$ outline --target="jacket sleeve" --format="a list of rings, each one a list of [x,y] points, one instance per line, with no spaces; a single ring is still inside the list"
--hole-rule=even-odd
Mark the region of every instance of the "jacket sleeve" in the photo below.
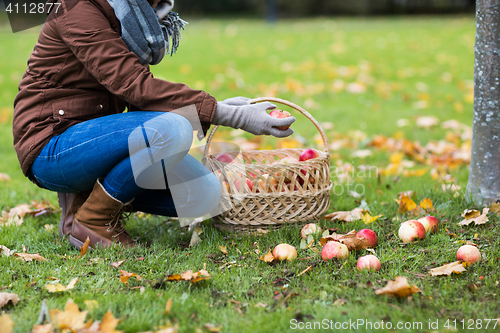
[[[215,98],[203,91],[194,90],[183,84],[170,82],[154,78],[151,72],[141,64],[139,58],[129,50],[119,34],[111,26],[110,22],[101,10],[89,1],[63,0],[60,13],[56,18],[56,26],[62,39],[87,70],[109,91],[143,110],[154,111],[173,111],[186,106],[195,105],[197,110],[204,134],[210,126],[215,110],[217,102]],[[70,6],[68,2],[78,1]],[[71,8],[69,11],[64,8]]]

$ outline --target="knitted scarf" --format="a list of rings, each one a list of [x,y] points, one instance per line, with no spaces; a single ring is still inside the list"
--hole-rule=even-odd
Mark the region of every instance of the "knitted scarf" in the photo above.
[[[121,36],[130,51],[136,54],[143,65],[155,65],[161,62],[165,55],[170,49],[171,54],[176,53],[181,36],[180,31],[187,23],[179,17],[177,13],[173,12],[169,12],[164,18],[159,18],[147,0],[107,0],[121,24]],[[172,44],[170,48],[170,40],[172,40]]]

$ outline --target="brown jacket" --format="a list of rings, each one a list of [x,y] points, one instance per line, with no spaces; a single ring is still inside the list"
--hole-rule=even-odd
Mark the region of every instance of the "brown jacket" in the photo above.
[[[29,168],[44,146],[52,137],[61,133],[74,124],[102,116],[123,112],[126,106],[149,111],[172,111],[182,107],[194,104],[197,108],[202,127],[205,134],[210,126],[216,106],[216,100],[205,92],[191,89],[183,84],[155,79],[149,69],[142,66],[139,59],[134,53],[130,52],[120,36],[120,24],[107,0],[59,0],[62,4],[56,13],[54,6],[44,25],[28,62],[28,67],[19,86],[19,92],[15,99],[13,124],[14,144],[24,175],[28,175]]]

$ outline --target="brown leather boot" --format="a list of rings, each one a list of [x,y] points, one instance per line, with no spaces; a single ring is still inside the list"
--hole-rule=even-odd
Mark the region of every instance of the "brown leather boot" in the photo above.
[[[77,211],[73,220],[72,229],[69,238],[70,243],[77,248],[82,247],[87,238],[90,237],[90,247],[93,248],[99,245],[103,247],[111,246],[114,242],[123,244],[127,246],[133,246],[134,242],[122,226],[122,214],[131,202],[124,204],[111,196],[106,191],[98,179],[89,197]]]
[[[58,193],[59,204],[62,210],[61,219],[59,225],[59,234],[61,237],[68,236],[71,232],[73,220],[75,215],[77,211],[87,199],[90,194],[93,190],[90,190],[77,193]]]

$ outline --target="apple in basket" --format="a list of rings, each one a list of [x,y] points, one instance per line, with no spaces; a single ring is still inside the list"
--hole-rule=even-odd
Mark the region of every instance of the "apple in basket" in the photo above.
[[[289,112],[281,110],[275,109],[270,112],[270,116],[274,117],[275,118],[282,119],[286,118],[291,117],[291,114]],[[277,126],[276,128],[280,129],[281,130],[286,130],[291,126],[289,125],[287,126]]]
[[[257,192],[260,193],[266,193],[266,182],[269,182],[269,187],[267,191],[267,193],[271,193],[273,192],[272,188],[276,188],[277,187],[279,183],[277,179],[273,177],[272,176],[271,178],[269,174],[264,174],[260,177],[263,179],[259,179]]]
[[[299,161],[304,161],[315,158],[319,157],[319,155],[317,151],[313,149],[306,149],[301,153],[299,157]]]
[[[299,161],[299,160],[293,157],[288,156],[280,160],[273,163],[274,165],[279,164],[283,164],[298,163]],[[291,180],[293,176],[293,171],[289,171],[287,175],[285,177],[286,180]],[[282,177],[280,172],[276,172],[275,175],[278,178]]]
[[[226,153],[221,153],[216,156],[216,158],[219,162],[226,163],[232,163],[234,159],[230,154]]]
[[[240,193],[246,192],[246,188],[244,186],[240,181],[241,180],[236,180],[234,184],[236,188],[237,188]],[[250,179],[246,178],[245,177],[245,182],[248,187],[250,191],[251,193],[253,189],[253,183]]]

